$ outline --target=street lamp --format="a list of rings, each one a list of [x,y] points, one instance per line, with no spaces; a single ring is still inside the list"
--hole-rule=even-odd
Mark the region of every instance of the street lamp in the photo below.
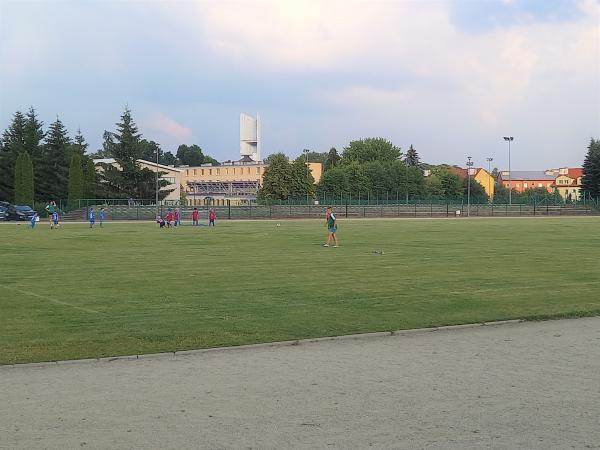
[[[491,163],[493,160],[493,158],[491,157],[487,157],[486,160],[488,164],[488,193],[490,198],[490,202],[493,202],[493,198],[491,192]]]
[[[467,166],[468,176],[468,203],[467,216],[470,217],[470,206],[471,180],[471,167],[473,166],[472,157],[468,156]]]
[[[508,142],[508,160],[509,182],[509,205],[512,205],[512,191],[511,172],[511,143],[514,139],[513,135],[508,137],[504,135],[503,139]]]
[[[308,206],[309,202],[309,176],[309,170],[308,159],[308,155],[310,151],[309,149],[304,149],[303,152],[305,153],[306,163],[306,174],[307,192],[306,194],[307,198],[306,203]]]

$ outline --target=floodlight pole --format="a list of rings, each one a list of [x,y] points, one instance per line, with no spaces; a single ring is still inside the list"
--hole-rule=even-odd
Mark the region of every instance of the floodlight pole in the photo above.
[[[508,160],[509,182],[509,205],[512,205],[512,184],[511,175],[512,177],[511,170],[511,143],[514,139],[514,137],[512,136],[508,136],[503,137],[503,139],[508,142]]]
[[[491,193],[491,163],[493,160],[493,158],[491,157],[487,157],[486,160],[488,163],[488,190],[490,197],[490,203],[493,202],[493,197]]]
[[[470,201],[471,185],[471,167],[473,166],[472,157],[468,156],[467,166],[468,176],[468,202],[467,217],[470,217],[470,207],[471,199]]]
[[[157,144],[156,149],[156,167],[155,188],[155,194],[156,212],[156,216],[160,215],[159,214],[159,186],[158,179],[159,181],[158,174],[159,153],[159,148]]]
[[[308,206],[309,202],[309,186],[308,182],[309,178],[309,174],[308,155],[310,150],[308,149],[304,149],[303,151],[305,154],[306,167],[307,187],[306,198],[307,198],[306,203]]]

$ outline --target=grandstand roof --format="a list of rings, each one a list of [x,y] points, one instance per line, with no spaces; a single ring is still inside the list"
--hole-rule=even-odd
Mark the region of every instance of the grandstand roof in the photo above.
[[[168,166],[145,160],[139,159],[138,158],[137,162],[166,170],[179,172],[183,172],[183,170],[172,166]],[[113,158],[102,158],[98,159],[93,160],[94,165],[99,164],[113,164],[117,161]]]

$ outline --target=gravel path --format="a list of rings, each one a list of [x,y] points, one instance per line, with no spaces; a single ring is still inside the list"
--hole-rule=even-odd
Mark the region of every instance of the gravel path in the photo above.
[[[381,448],[534,449],[600,448],[600,317],[584,319],[526,323],[414,333],[398,336],[323,341],[295,346],[280,346],[218,351],[178,356],[164,356],[125,360],[34,366],[0,367],[0,448],[33,449],[349,449]]]

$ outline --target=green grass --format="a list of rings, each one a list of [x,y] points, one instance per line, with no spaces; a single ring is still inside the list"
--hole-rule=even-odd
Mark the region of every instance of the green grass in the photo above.
[[[594,217],[559,219],[409,220],[340,220],[341,249],[320,247],[326,234],[322,221],[282,221],[279,228],[274,221],[248,222],[220,222],[215,229],[186,227],[161,231],[152,224],[107,224],[104,229],[90,230],[83,224],[67,224],[52,232],[45,223],[33,230],[23,225],[0,225],[0,364],[158,352],[366,332],[520,318],[539,318],[598,314],[600,310],[598,259],[600,252],[600,219]],[[372,252],[383,248],[383,255]]]

